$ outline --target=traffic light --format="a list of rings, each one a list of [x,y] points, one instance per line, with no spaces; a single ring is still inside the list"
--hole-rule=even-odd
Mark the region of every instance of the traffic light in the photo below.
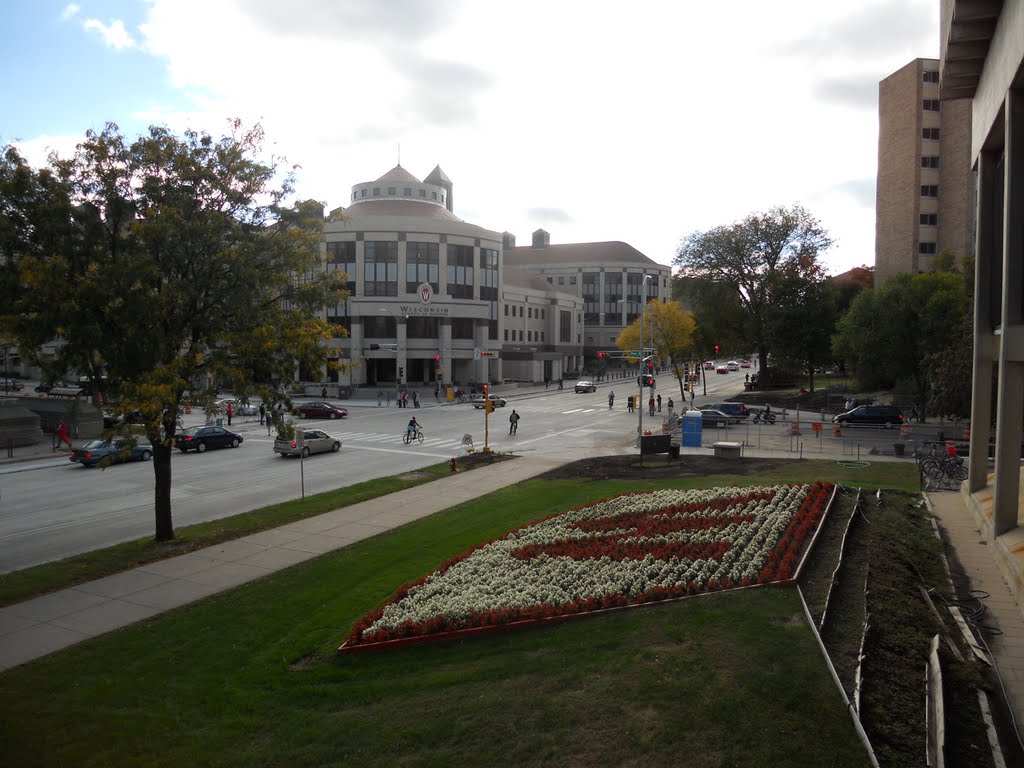
[[[486,384],[482,385],[482,393],[485,397],[488,393],[488,386],[489,385]]]
[[[649,361],[648,364],[648,370],[649,374],[653,374],[654,369],[654,365],[653,361]]]
[[[439,368],[441,359],[440,355],[435,355],[435,369]]]
[[[400,379],[404,376],[404,367],[399,366],[398,373]]]
[[[654,390],[655,386],[655,379],[650,376],[645,377],[644,385]]]
[[[599,359],[603,358],[604,354],[603,352],[597,352],[595,356]]]
[[[719,350],[719,345],[715,344],[717,345],[714,345],[714,352],[717,357]]]

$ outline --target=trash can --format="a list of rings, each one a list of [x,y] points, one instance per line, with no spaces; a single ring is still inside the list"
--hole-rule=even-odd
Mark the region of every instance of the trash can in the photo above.
[[[894,443],[894,456],[901,457],[905,455],[905,443]]]
[[[692,410],[686,412],[683,416],[683,447],[700,447],[702,442],[702,415],[700,411],[696,410]]]

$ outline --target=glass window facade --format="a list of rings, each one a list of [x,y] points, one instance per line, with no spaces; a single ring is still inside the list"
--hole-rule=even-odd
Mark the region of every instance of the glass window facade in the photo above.
[[[473,247],[464,245],[453,245],[449,244],[447,250],[447,270],[448,294],[453,298],[470,299],[474,298],[474,278]]]
[[[397,272],[398,268],[398,243],[394,241],[366,241],[364,245],[364,290],[366,296],[398,296]]]
[[[406,293],[415,293],[419,285],[425,282],[430,283],[436,295],[439,291],[439,247],[438,243],[408,242],[406,249]]]

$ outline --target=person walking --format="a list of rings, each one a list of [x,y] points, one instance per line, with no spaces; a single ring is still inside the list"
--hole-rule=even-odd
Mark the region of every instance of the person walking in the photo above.
[[[695,397],[695,392],[693,388],[691,388],[690,395],[690,401],[691,407],[692,409],[694,403]]]
[[[662,397],[659,392],[656,399],[657,405],[657,411],[660,413],[662,410]]]
[[[260,402],[260,425],[266,420],[267,416],[267,406]]]
[[[440,385],[436,381],[434,388],[435,402],[439,402]]]
[[[512,435],[516,434],[518,422],[521,416],[513,409],[513,410],[509,418],[510,423],[509,434]]]
[[[418,391],[414,390],[412,394],[413,403],[414,409],[420,408],[419,398],[418,395]]]
[[[379,388],[377,394],[378,407],[380,407],[382,404],[384,397],[383,389]]]
[[[674,408],[674,402],[672,398],[669,398],[667,402],[667,406],[668,410],[671,414]]]
[[[62,419],[59,423],[56,430],[56,435],[58,439],[58,447],[66,444],[69,448],[73,448],[69,437],[66,422]]]
[[[232,422],[233,413],[234,413],[233,405],[230,401],[226,406],[226,410],[227,420],[228,426],[231,426]]]
[[[404,390],[401,394],[402,407],[407,409],[408,405],[408,390]]]
[[[323,385],[321,393],[322,399],[326,399],[328,391],[326,385]]]
[[[558,390],[560,391],[564,389],[564,381],[561,377],[558,382]]]
[[[386,403],[387,407],[390,407],[391,403],[391,390],[389,389],[386,393]]]
[[[653,395],[651,395],[648,402],[649,410],[649,415],[653,417],[655,413],[656,403],[655,399]]]

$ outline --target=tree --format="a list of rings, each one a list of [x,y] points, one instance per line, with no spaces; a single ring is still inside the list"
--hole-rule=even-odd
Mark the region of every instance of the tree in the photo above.
[[[688,235],[680,244],[674,262],[683,277],[698,278],[726,286],[742,307],[746,316],[749,339],[757,351],[763,376],[768,367],[768,356],[771,349],[770,325],[778,306],[779,284],[784,274],[799,275],[811,280],[820,278],[819,255],[832,245],[832,240],[816,219],[800,205],[789,208],[778,207],[764,213],[751,214],[740,222]]]
[[[749,351],[748,340],[751,336],[748,326],[748,317],[736,294],[729,286],[708,280],[681,278],[674,278],[673,283],[673,296],[684,307],[691,307],[696,325],[692,358],[699,361],[711,358],[715,344],[723,350],[733,350],[745,354]]]
[[[973,376],[974,322],[970,313],[965,312],[959,322],[951,325],[947,344],[942,350],[926,355],[925,362],[931,387],[931,395],[928,401],[928,407],[932,413],[961,418],[971,418]],[[990,402],[997,403],[998,399],[994,396]]]
[[[902,379],[912,383],[919,412],[924,418],[929,388],[927,356],[945,348],[970,304],[963,275],[956,272],[927,272],[913,275],[901,274],[889,279],[880,289],[859,293],[839,323],[833,346],[836,355],[848,362],[863,385],[874,388],[890,388]]]
[[[684,390],[683,385],[684,373],[680,364],[687,360],[692,348],[696,325],[692,314],[673,301],[663,302],[652,300],[632,324],[623,329],[616,339],[617,346],[624,350],[641,348],[640,340],[641,334],[640,323],[643,322],[643,346],[653,348],[654,356],[662,360],[672,359],[673,370],[679,384],[681,396]]]
[[[290,171],[276,187],[277,164],[260,162],[263,134],[259,126],[246,130],[235,120],[231,135],[216,140],[205,133],[187,132],[180,138],[157,126],[129,144],[112,123],[99,133],[89,131],[71,160],[50,156],[48,167],[35,171],[9,146],[0,169],[0,210],[13,213],[10,227],[0,232],[5,261],[4,308],[0,308],[0,332],[9,333],[54,378],[76,369],[105,388],[120,414],[138,410],[146,416],[145,431],[154,448],[156,540],[174,538],[171,510],[171,460],[177,416],[187,394],[193,404],[211,407],[221,381],[231,381],[238,395],[258,394],[269,406],[288,399],[275,383],[290,379],[297,361],[314,368],[323,365],[331,327],[319,316],[325,306],[345,296],[320,267],[323,207],[315,202],[284,204],[293,191]],[[45,359],[37,351],[56,340],[57,356]]]

